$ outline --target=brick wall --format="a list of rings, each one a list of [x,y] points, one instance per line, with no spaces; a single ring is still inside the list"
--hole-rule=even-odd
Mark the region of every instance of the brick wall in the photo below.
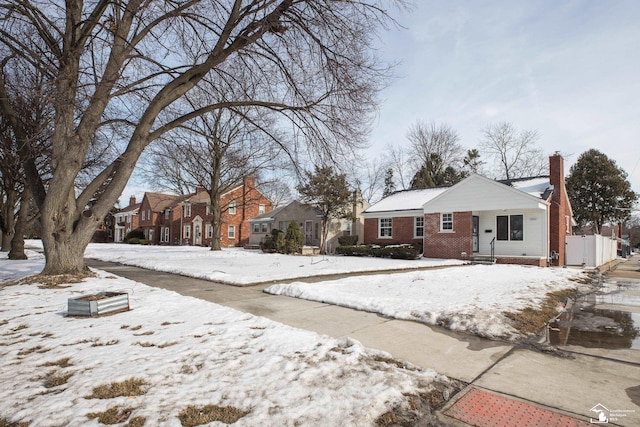
[[[526,265],[542,267],[547,267],[547,259],[532,258],[516,257],[511,258],[507,257],[496,257],[496,264],[509,264]]]
[[[550,184],[554,186],[550,209],[549,228],[549,250],[557,252],[559,256],[557,260],[552,260],[552,265],[561,266],[565,264],[565,244],[566,236],[571,234],[571,225],[567,231],[566,217],[571,217],[570,208],[566,192],[564,176],[564,162],[562,156],[557,153],[549,157],[549,168]]]
[[[472,256],[473,252],[472,227],[472,212],[455,212],[453,215],[453,232],[440,232],[440,213],[425,214],[425,221],[424,256],[432,258],[461,259],[463,251],[468,256]]]
[[[378,218],[365,218],[364,225],[364,244],[378,244],[383,245],[403,243],[404,244],[422,244],[422,238],[414,238],[414,216],[410,217],[394,217],[392,223],[392,236],[389,238],[379,238],[378,222]]]

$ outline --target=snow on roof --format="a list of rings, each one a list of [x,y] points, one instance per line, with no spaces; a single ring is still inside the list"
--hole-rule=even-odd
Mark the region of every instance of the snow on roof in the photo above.
[[[437,188],[432,188],[416,190],[407,190],[396,192],[389,196],[374,204],[364,211],[364,213],[384,212],[410,210],[421,210],[424,204],[450,188],[451,187],[439,187]]]
[[[536,197],[540,198],[547,199],[549,194],[547,190],[553,190],[553,187],[550,183],[549,177],[536,177],[530,178],[509,181],[504,183],[514,188]]]

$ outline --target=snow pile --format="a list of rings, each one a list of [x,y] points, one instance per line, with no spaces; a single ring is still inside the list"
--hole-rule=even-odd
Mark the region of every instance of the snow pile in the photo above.
[[[349,425],[373,425],[376,418],[406,399],[406,395],[425,392],[434,380],[444,380],[434,372],[403,369],[384,361],[386,355],[365,349],[355,341],[332,339],[214,304],[141,284],[98,271],[98,277],[61,289],[41,289],[36,285],[6,285],[7,280],[42,270],[43,258],[21,262],[8,261],[4,255],[0,260],[0,405],[0,417],[10,421],[30,421],[33,426],[45,425],[98,426],[98,420],[88,420],[87,415],[116,407],[133,409],[130,418],[146,417],[146,425],[181,426],[177,415],[189,405],[209,405],[230,406],[249,413],[233,424],[238,426]],[[105,290],[129,292],[132,311],[98,318],[65,318],[68,299]],[[133,378],[144,380],[146,394],[105,399],[89,398],[94,387]],[[46,380],[61,378],[59,386]]]
[[[513,312],[526,307],[539,305],[547,293],[577,286],[573,280],[583,274],[580,270],[531,267],[510,265],[476,265],[470,266],[423,271],[348,278],[312,284],[298,282],[290,284],[276,284],[264,290],[268,293],[324,302],[377,313],[397,319],[415,320],[432,325],[439,324],[451,329],[470,332],[482,336],[494,338],[515,338],[518,334],[503,313],[507,311]]]
[[[185,246],[146,246],[122,244],[90,244],[85,253],[86,257],[188,276],[232,284],[247,284],[323,275],[384,270],[423,268],[444,265],[460,265],[463,261],[432,259],[406,260],[337,256],[297,256],[278,254],[267,254],[260,251],[237,248],[226,248],[221,251],[210,251],[207,247]]]

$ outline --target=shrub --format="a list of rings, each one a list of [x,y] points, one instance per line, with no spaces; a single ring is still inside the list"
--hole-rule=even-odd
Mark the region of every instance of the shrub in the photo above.
[[[127,241],[132,238],[143,239],[145,238],[144,233],[142,230],[134,230],[127,233],[127,235],[125,237],[125,241]]]
[[[271,235],[267,235],[264,240],[260,243],[260,247],[263,252],[268,253],[272,253],[276,252],[275,245],[275,243]]]
[[[287,253],[296,253],[300,252],[302,247],[304,243],[304,236],[297,222],[291,221],[288,226],[285,237],[285,248]]]
[[[140,239],[139,242],[139,244],[143,245],[147,245],[151,244],[151,240],[147,239]]]
[[[141,239],[136,237],[133,237],[128,239],[125,241],[129,244],[139,244]]]
[[[367,245],[359,245],[357,246],[352,245],[348,246],[338,246],[335,253],[350,256],[371,256],[372,254],[371,250],[371,246]]]
[[[273,231],[272,229],[272,237],[274,241],[275,245],[275,250],[279,253],[285,253],[286,251],[286,244],[285,233],[282,231],[278,229],[274,229]]]
[[[338,241],[340,246],[352,246],[357,244],[358,240],[358,236],[356,235],[349,235],[345,236],[342,236],[338,237]]]
[[[367,256],[388,258],[397,259],[417,259],[420,257],[421,251],[417,248],[411,245],[390,245],[383,247],[376,245],[357,245],[353,246],[340,246],[336,248],[336,253],[348,256]]]

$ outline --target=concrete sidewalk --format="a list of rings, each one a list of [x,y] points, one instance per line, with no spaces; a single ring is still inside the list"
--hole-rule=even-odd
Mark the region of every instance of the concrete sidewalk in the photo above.
[[[352,337],[366,346],[386,351],[394,357],[437,372],[470,384],[468,388],[459,394],[438,414],[443,425],[469,425],[443,414],[471,389],[483,390],[481,400],[491,395],[508,397],[508,401],[516,401],[555,414],[563,414],[586,423],[598,415],[590,410],[600,404],[610,410],[609,425],[640,426],[640,350],[609,350],[593,351],[572,348],[570,358],[534,351],[522,346],[516,347],[413,322],[385,318],[376,314],[310,301],[262,293],[267,285],[236,287],[122,265],[90,260],[89,265],[144,283],[231,307],[296,327],[339,338]],[[636,259],[620,264],[640,268]],[[511,425],[497,423],[489,424],[479,422],[472,425]],[[535,423],[526,425],[547,425]]]

